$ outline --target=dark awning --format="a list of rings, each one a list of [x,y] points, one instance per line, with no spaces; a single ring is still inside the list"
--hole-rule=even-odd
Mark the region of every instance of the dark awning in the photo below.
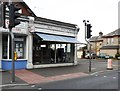
[[[40,33],[36,33],[39,37],[43,39],[43,41],[51,41],[58,42],[71,43],[77,43],[75,44],[80,43],[76,38],[63,36],[53,35]]]

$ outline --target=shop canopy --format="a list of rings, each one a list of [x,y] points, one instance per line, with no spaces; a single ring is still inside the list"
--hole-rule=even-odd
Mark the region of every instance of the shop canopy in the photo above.
[[[43,41],[51,41],[58,42],[71,43],[76,43],[76,44],[80,43],[76,38],[72,37],[61,36],[55,35],[46,34],[40,33],[36,33],[39,37],[43,39]]]

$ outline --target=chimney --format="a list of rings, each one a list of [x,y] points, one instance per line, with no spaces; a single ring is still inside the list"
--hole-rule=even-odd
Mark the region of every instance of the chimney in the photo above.
[[[99,32],[99,36],[103,36],[103,33],[101,32]]]

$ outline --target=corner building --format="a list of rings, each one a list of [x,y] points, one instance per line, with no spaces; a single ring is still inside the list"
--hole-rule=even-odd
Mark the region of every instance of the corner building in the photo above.
[[[79,41],[77,41],[77,35],[79,30],[77,27],[77,25],[63,22],[58,21],[44,18],[40,17],[36,17],[32,11],[27,9],[31,9],[23,2],[19,4],[25,7],[23,11],[28,15],[21,17],[21,24],[12,29],[13,32],[15,36],[14,43],[15,41],[15,50],[17,53],[18,58],[15,62],[15,69],[31,69],[36,68],[51,67],[64,66],[77,65],[77,43],[78,45]],[[12,66],[11,51],[11,38],[9,34],[9,29],[6,29],[0,28],[0,68],[2,68],[4,70],[11,70]],[[32,12],[33,14],[30,13]]]

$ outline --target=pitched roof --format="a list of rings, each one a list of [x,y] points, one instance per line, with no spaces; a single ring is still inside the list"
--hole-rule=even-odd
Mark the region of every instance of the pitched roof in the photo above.
[[[95,41],[96,41],[96,40],[98,36],[94,36],[89,39],[90,42]]]
[[[94,36],[88,40],[91,42],[100,41],[102,41],[102,36]]]
[[[107,35],[102,36],[104,37],[108,37],[119,36],[120,34],[120,28],[116,30],[107,34]]]
[[[23,1],[24,2],[19,2],[20,4],[24,6],[31,15],[31,16],[36,17],[35,13],[31,10],[27,4]]]

